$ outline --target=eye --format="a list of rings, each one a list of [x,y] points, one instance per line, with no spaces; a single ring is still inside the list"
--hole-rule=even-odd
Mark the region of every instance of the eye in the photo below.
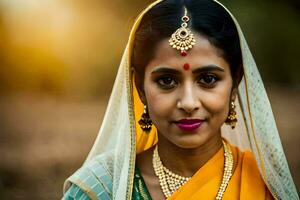
[[[198,83],[205,86],[211,87],[218,81],[218,77],[216,75],[212,74],[204,74],[200,76],[198,80]]]
[[[161,76],[163,77],[159,77],[156,82],[158,83],[158,85],[164,89],[170,89],[176,87],[178,84],[177,80],[174,77],[170,76]]]

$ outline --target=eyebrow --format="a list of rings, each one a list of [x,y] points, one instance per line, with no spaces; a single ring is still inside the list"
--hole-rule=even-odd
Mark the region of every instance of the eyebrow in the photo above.
[[[208,66],[203,66],[195,69],[191,72],[194,74],[199,74],[199,73],[215,71],[225,72],[226,71],[222,68],[218,66],[214,65],[206,65]],[[181,72],[178,70],[172,68],[166,67],[158,67],[152,71],[152,74],[161,73],[165,73],[179,75]]]
[[[215,71],[225,72],[226,71],[222,68],[218,66],[214,65],[208,65],[206,66],[202,66],[204,67],[194,69],[192,72],[194,74],[196,74],[204,72],[208,72]]]
[[[155,69],[152,71],[152,74],[161,73],[176,74],[180,74],[180,71],[177,70],[172,68],[166,67],[159,67]]]

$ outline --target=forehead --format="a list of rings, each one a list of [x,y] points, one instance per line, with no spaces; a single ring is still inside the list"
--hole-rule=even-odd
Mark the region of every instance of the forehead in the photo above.
[[[166,65],[170,67],[174,67],[177,68],[182,67],[184,63],[190,63],[191,67],[196,66],[198,67],[206,65],[216,65],[225,68],[229,68],[228,62],[224,59],[221,52],[223,51],[212,45],[208,39],[200,34],[194,33],[194,38],[195,36],[196,43],[193,48],[188,51],[188,55],[184,57],[180,55],[180,51],[173,49],[169,44],[168,38],[165,39],[159,42],[156,47],[153,59],[152,58],[146,68],[151,68],[162,65]]]

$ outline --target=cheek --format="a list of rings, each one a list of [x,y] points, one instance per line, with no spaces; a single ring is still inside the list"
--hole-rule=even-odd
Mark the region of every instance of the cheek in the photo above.
[[[166,95],[163,95],[157,92],[158,91],[152,88],[148,88],[150,89],[147,91],[145,90],[146,97],[149,111],[151,119],[155,121],[156,121],[155,118],[158,118],[167,116],[171,106],[170,107],[171,102],[169,98],[169,101],[166,97]]]
[[[225,119],[226,118],[229,111],[230,98],[231,92],[231,83],[229,80],[228,83],[221,84],[215,88],[214,89],[214,90],[207,92],[206,93],[203,97],[202,103],[204,108],[212,115],[218,115],[220,118]]]
[[[208,100],[203,103],[203,107],[205,107],[208,112],[212,115],[219,115],[226,116],[229,110],[229,101],[226,99],[229,99],[229,97],[225,97],[223,96],[219,98],[213,98],[207,97]],[[220,101],[220,98],[222,98],[222,101]]]
[[[149,112],[151,118],[154,123],[160,123],[164,120],[161,119],[167,119],[170,115],[170,114],[173,110],[175,103],[174,105],[175,100],[174,102],[175,97],[172,96],[172,94],[167,94],[157,87],[155,83],[149,81],[145,81],[145,85],[144,89],[147,102],[147,104]]]

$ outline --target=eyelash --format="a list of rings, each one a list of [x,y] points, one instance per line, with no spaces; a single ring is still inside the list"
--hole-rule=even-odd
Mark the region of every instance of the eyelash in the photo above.
[[[162,75],[155,80],[159,87],[160,87],[163,89],[172,89],[178,86],[179,82],[176,77],[175,77],[172,75]],[[214,74],[208,73],[203,73],[197,77],[197,83],[202,86],[207,88],[211,88],[214,87],[217,81],[220,80],[219,77]],[[210,78],[211,79],[210,82],[205,82],[208,81],[204,79]],[[165,80],[169,81],[170,82],[166,84]],[[170,80],[167,80],[168,79]]]
[[[216,82],[220,80],[219,77],[214,74],[208,73],[204,74],[203,74],[198,77],[198,83],[203,86],[209,88],[211,88],[215,86]],[[209,83],[204,81],[205,82],[199,80],[204,80],[204,78],[212,78],[213,81]]]
[[[156,83],[159,84],[157,85],[163,89],[171,89],[177,86],[178,85],[178,81],[177,81],[176,77],[175,77],[171,75],[164,75],[159,77],[156,79]],[[170,79],[167,81],[171,81],[171,83],[174,83],[172,84],[164,84],[166,83],[162,81],[166,81],[166,79]]]

